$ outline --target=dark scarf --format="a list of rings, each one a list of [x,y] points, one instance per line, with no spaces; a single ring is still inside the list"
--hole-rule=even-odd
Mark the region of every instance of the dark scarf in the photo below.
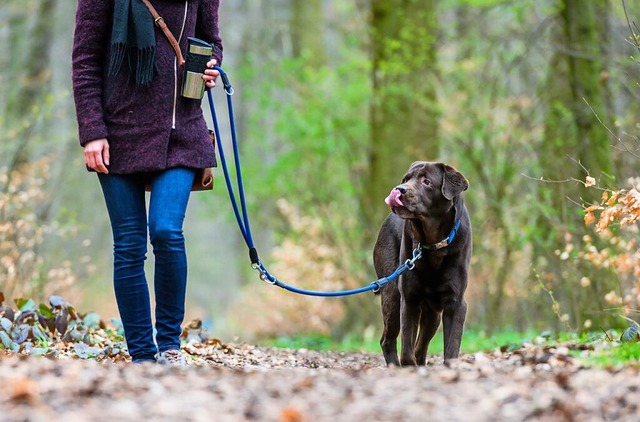
[[[156,39],[153,18],[147,6],[140,0],[115,0],[114,8],[109,71],[109,76],[116,76],[119,72],[126,56],[130,72],[135,73],[135,81],[137,86],[145,86],[149,85],[153,77],[155,69]],[[173,0],[183,2],[185,0]]]

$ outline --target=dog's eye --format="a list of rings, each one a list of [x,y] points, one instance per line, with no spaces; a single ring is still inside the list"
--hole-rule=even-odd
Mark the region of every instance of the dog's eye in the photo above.
[[[423,184],[424,185],[428,187],[432,186],[432,181],[430,179],[426,178],[424,178],[422,182]]]

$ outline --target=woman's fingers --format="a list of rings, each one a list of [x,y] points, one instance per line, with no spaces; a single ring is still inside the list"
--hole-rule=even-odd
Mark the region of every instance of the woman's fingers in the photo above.
[[[207,64],[207,68],[204,73],[203,79],[205,79],[207,88],[211,88],[215,87],[215,81],[219,75],[219,71],[213,68],[217,63],[217,59],[211,59]]]
[[[104,163],[105,166],[107,166],[110,164],[110,150],[108,142],[105,142],[102,152],[102,156]],[[105,168],[106,171],[106,167]]]
[[[85,163],[88,167],[98,172],[108,174],[108,170],[106,166],[108,166],[110,157],[109,150],[109,145],[107,139],[97,139],[86,144],[84,149]]]

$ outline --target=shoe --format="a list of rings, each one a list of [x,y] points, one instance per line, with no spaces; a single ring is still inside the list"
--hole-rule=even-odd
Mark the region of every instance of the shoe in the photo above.
[[[169,350],[159,353],[157,360],[157,364],[165,365],[181,367],[185,367],[187,366],[185,357],[180,350]]]

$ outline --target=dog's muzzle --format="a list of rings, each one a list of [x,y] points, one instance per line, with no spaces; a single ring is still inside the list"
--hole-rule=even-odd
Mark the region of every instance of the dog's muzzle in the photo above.
[[[406,192],[406,188],[400,185],[400,186],[395,187],[385,199],[385,202],[390,208],[403,207],[404,205],[400,198],[402,194]]]

